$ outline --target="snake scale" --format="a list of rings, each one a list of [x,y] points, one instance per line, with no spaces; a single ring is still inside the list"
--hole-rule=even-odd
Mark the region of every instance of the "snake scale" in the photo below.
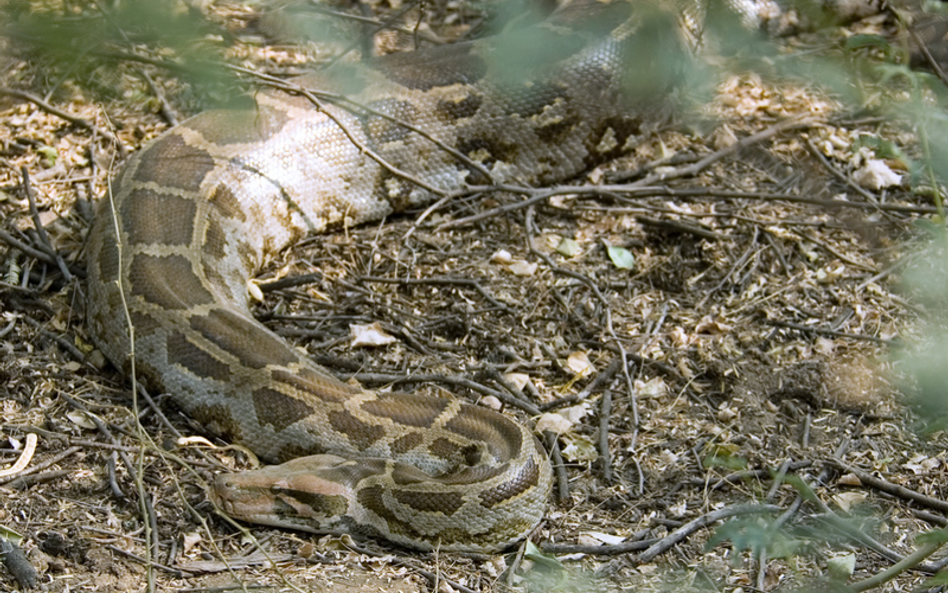
[[[545,24],[502,37],[389,56],[296,79],[293,84],[335,93],[347,100],[315,105],[310,94],[271,90],[257,94],[254,110],[204,112],[173,128],[132,157],[113,181],[110,199],[103,199],[89,236],[88,255],[88,322],[96,344],[113,364],[129,374],[133,334],[136,373],[151,388],[169,394],[177,406],[215,436],[245,445],[273,466],[218,477],[210,496],[230,515],[250,521],[318,532],[345,532],[383,538],[412,548],[491,552],[505,548],[532,531],[543,516],[552,481],[550,463],[531,431],[500,413],[453,399],[426,395],[379,393],[339,381],[253,318],[247,282],[277,254],[306,235],[369,221],[431,201],[440,192],[460,191],[472,184],[511,182],[542,184],[570,177],[620,153],[640,135],[651,115],[641,98],[656,89],[625,85],[632,75],[646,87],[667,79],[667,64],[638,45],[670,31],[645,22],[641,3],[584,1],[560,9]],[[511,54],[527,65],[513,70],[504,66]]]

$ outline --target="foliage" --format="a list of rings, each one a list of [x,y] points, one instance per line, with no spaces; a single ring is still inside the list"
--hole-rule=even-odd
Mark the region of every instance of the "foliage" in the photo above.
[[[42,65],[48,87],[55,89],[67,81],[91,93],[98,99],[119,97],[124,94],[119,77],[129,67],[142,68],[156,66],[172,70],[181,81],[190,85],[201,98],[200,103],[204,107],[228,103],[234,94],[235,75],[225,67],[221,52],[231,41],[226,30],[202,17],[192,8],[178,0],[125,0],[113,3],[15,0],[0,6],[0,35],[11,40],[10,47]]]

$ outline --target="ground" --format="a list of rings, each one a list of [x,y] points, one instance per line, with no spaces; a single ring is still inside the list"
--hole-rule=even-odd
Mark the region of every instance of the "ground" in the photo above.
[[[915,536],[945,524],[946,440],[942,432],[920,435],[904,394],[912,392],[910,352],[938,319],[908,282],[939,222],[930,195],[908,182],[904,162],[924,162],[924,149],[909,122],[881,116],[880,88],[865,82],[861,104],[847,103],[825,79],[777,78],[740,69],[721,74],[706,98],[684,97],[682,111],[626,155],[570,182],[578,187],[525,208],[520,193],[484,192],[368,226],[306,240],[263,273],[262,280],[285,279],[256,309],[261,319],[344,379],[355,378],[371,388],[450,394],[496,408],[545,430],[562,483],[530,545],[505,555],[421,554],[384,544],[231,524],[214,514],[203,487],[220,469],[249,466],[245,454],[212,441],[162,397],[133,402],[129,383],[95,352],[83,321],[82,249],[90,208],[124,157],[108,139],[115,134],[129,153],[168,127],[160,112],[191,114],[198,99],[173,71],[142,63],[105,68],[86,77],[112,89],[104,99],[67,71],[44,71],[51,57],[15,51],[7,39],[0,71],[0,202],[4,283],[0,284],[0,470],[15,463],[33,433],[39,441],[25,472],[0,476],[0,534],[12,529],[43,591],[292,589],[334,591],[680,590],[819,590],[876,576],[921,547]],[[286,71],[312,55],[276,41],[250,7],[208,2],[205,16],[232,34],[229,57],[260,71]],[[831,53],[856,34],[893,34],[902,29],[885,13],[819,36],[803,35],[779,40],[784,47]],[[449,2],[427,12],[419,34],[456,38],[477,27],[480,8]],[[64,263],[12,246],[8,238],[39,246],[21,167],[26,169],[41,223]],[[938,553],[885,587],[916,590],[942,566]],[[357,346],[357,326],[375,324],[395,341],[379,347]],[[387,31],[375,38],[382,51],[410,44],[411,36]],[[906,180],[887,186],[860,177],[872,166]],[[9,571],[0,571],[0,590],[23,590]],[[405,6],[372,3],[380,20]],[[905,101],[911,86],[900,81],[885,89]],[[64,120],[53,108],[92,123],[95,129]],[[870,148],[881,144],[903,151],[903,159]],[[408,31],[419,21],[416,9],[402,15]]]

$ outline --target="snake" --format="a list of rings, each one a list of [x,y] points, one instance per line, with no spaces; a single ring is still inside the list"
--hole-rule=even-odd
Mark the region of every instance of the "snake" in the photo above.
[[[98,207],[87,241],[87,321],[94,343],[114,366],[163,394],[210,435],[246,446],[270,466],[219,475],[208,494],[222,512],[240,520],[319,533],[344,533],[385,540],[414,549],[492,553],[502,550],[529,535],[543,519],[553,480],[550,460],[530,428],[501,412],[454,397],[370,390],[337,378],[253,317],[252,279],[301,238],[375,220],[486,184],[538,186],[570,178],[630,149],[667,108],[668,63],[650,49],[674,24],[644,3],[584,1],[569,3],[540,25],[516,27],[507,35],[389,55],[307,74],[254,95],[253,108],[205,111],[163,133],[125,162]],[[518,68],[509,67],[509,56],[518,57]]]

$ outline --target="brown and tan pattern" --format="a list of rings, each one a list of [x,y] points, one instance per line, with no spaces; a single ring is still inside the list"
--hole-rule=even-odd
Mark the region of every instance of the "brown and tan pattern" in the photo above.
[[[321,532],[344,531],[375,536],[420,549],[495,551],[527,535],[542,518],[551,483],[550,464],[530,430],[498,413],[454,400],[420,395],[375,393],[338,381],[252,318],[246,282],[275,254],[307,234],[379,218],[431,200],[434,195],[382,166],[351,140],[372,150],[393,166],[443,191],[461,190],[469,183],[499,182],[544,183],[569,177],[621,152],[642,133],[642,122],[656,119],[640,100],[667,78],[666,66],[636,45],[639,38],[657,36],[654,22],[643,24],[638,4],[587,2],[562,10],[538,33],[519,30],[497,42],[477,42],[376,60],[368,65],[296,80],[299,85],[338,92],[365,109],[328,106],[322,112],[304,97],[276,92],[261,93],[252,112],[207,112],[175,127],[130,160],[114,182],[112,198],[103,200],[89,239],[89,322],[99,347],[114,364],[128,372],[132,334],[137,371],[148,386],[170,394],[180,407],[214,434],[246,445],[266,461],[285,464],[219,478],[211,495],[232,515],[251,521]],[[461,162],[431,139],[457,150],[482,167]],[[528,70],[507,68],[505,57],[526,59]],[[629,73],[650,83],[651,88],[629,86]],[[630,110],[629,96],[640,102]]]

